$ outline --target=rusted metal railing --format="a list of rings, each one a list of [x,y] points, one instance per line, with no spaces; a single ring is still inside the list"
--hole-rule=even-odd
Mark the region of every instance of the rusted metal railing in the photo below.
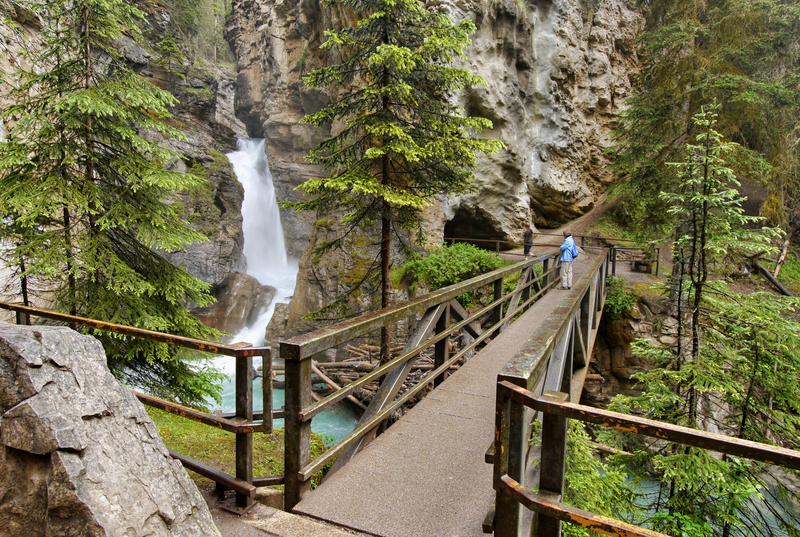
[[[236,505],[241,509],[249,506],[258,486],[275,485],[283,482],[283,476],[253,477],[253,447],[252,436],[254,432],[272,433],[273,418],[283,418],[283,411],[274,411],[272,407],[271,352],[270,347],[254,347],[247,344],[226,345],[131,327],[25,306],[0,302],[0,308],[16,312],[18,324],[29,324],[30,315],[68,323],[72,326],[79,326],[131,336],[210,353],[235,357],[235,389],[236,409],[235,413],[220,416],[203,412],[131,390],[134,395],[144,404],[232,433],[236,434],[236,456],[235,477],[170,450],[170,454],[187,468],[215,481],[220,488],[236,491]],[[253,411],[253,356],[261,356],[263,366],[262,387],[263,409],[259,414]]]
[[[536,530],[530,534],[543,537],[560,535],[559,524],[564,521],[613,535],[630,536],[667,537],[660,533],[580,510],[563,504],[563,470],[560,483],[546,482],[545,475],[554,475],[553,468],[562,468],[565,458],[564,449],[568,419],[574,419],[641,435],[777,465],[800,471],[800,452],[779,447],[651,420],[645,418],[613,412],[568,402],[568,395],[562,392],[546,391],[541,396],[506,381],[500,381],[498,385],[498,422],[508,423],[505,411],[509,408],[529,408],[542,413],[544,420],[542,434],[542,468],[548,467],[548,473],[543,473],[538,494],[534,494],[525,486],[508,474],[501,475],[497,485],[498,497],[504,497],[504,503],[519,503],[537,513]],[[504,526],[502,532],[494,531],[497,537],[520,534],[507,532]],[[508,449],[514,450],[515,446],[509,444]],[[516,452],[508,457],[519,456]]]
[[[513,318],[560,281],[557,274],[560,252],[555,250],[541,257],[520,262],[510,266],[431,293],[402,304],[398,304],[335,325],[293,338],[280,344],[280,356],[285,359],[285,474],[284,507],[288,512],[299,502],[304,492],[309,489],[312,476],[332,460],[338,458],[331,472],[345,463],[365,439],[370,440],[380,425],[392,412],[433,382],[439,383],[451,365],[505,327]],[[392,360],[314,404],[311,394],[312,356],[389,325],[421,315],[405,348]],[[311,461],[310,450],[311,422],[314,416],[342,400],[360,387],[382,377],[384,381],[353,432],[315,460]],[[407,375],[422,350],[434,346],[434,369],[419,383],[400,397],[396,397]],[[455,299],[460,295],[486,287],[492,288],[493,298],[491,303],[472,313],[467,313]],[[473,336],[473,342],[451,356],[447,337],[462,330]],[[506,296],[503,291],[503,278],[518,272],[520,276],[515,290]],[[483,331],[478,321],[489,318],[491,324]],[[536,275],[534,267],[541,264],[541,274]]]
[[[498,375],[498,382],[504,382],[532,391],[552,390],[567,393],[574,392],[571,397],[579,398],[606,297],[606,279],[610,270],[611,252],[607,249],[604,255],[592,259],[588,268],[573,286],[573,290],[547,318],[526,342]],[[502,477],[507,476],[525,487],[530,488],[525,479],[529,441],[533,428],[533,414],[522,405],[515,405],[498,390],[495,441],[487,453],[486,461],[493,464],[493,485],[496,491],[495,510],[488,515],[483,529],[498,536],[520,535],[522,520],[519,500],[504,492]],[[550,490],[563,480],[563,461],[554,460],[547,463],[548,472],[542,474],[541,490]],[[546,424],[548,442],[564,442],[566,432]],[[541,467],[545,467],[544,456]]]

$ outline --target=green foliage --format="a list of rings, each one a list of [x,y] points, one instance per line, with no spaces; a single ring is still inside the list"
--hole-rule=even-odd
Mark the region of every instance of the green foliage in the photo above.
[[[743,214],[735,177],[722,158],[731,148],[714,129],[715,112],[702,110],[694,119],[698,145],[687,145],[685,162],[675,165],[683,182],[679,192],[661,195],[675,217],[675,271],[672,278],[674,310],[678,312],[677,343],[671,347],[655,347],[642,340],[633,349],[656,368],[633,375],[645,392],[639,396],[617,396],[609,408],[689,427],[724,431],[734,437],[797,448],[800,442],[797,399],[800,395],[800,324],[795,319],[800,300],[759,293],[743,296],[730,291],[723,282],[709,280],[709,267],[728,253],[770,249],[769,238],[776,236],[777,230],[746,228],[755,221]],[[665,442],[650,446],[639,444],[627,467],[641,476],[646,469],[652,469],[659,481],[658,491],[652,498],[652,511],[668,511],[668,515],[651,515],[650,523],[656,530],[678,535],[771,535],[774,530],[758,524],[762,495],[773,493],[765,487],[761,474],[771,468],[745,459],[716,456],[706,451]],[[800,529],[800,520],[790,512],[774,511],[782,530],[796,535]],[[605,434],[606,443],[620,442],[621,434]],[[779,485],[780,495],[797,496]]]
[[[419,284],[423,284],[427,288],[433,290],[453,285],[488,272],[501,268],[510,264],[493,253],[479,248],[467,243],[456,243],[450,246],[444,245],[436,249],[426,257],[416,256],[410,258],[401,270],[397,272],[396,277],[411,285],[412,288]],[[466,308],[474,308],[477,304],[477,296],[473,293],[467,293],[458,297],[459,302]],[[516,280],[509,277],[504,282],[504,289],[508,284],[512,289],[516,284]]]
[[[163,0],[177,25],[190,39],[194,54],[206,60],[217,61],[235,62],[235,57],[228,46],[224,36],[225,21],[230,9],[229,5],[227,0]]]
[[[793,291],[795,295],[800,294],[800,254],[796,246],[790,249],[779,274],[779,280],[788,288]]]
[[[607,295],[604,307],[605,312],[611,314],[613,318],[618,318],[624,314],[630,312],[632,307],[636,304],[638,299],[636,295],[633,291],[625,289],[624,286],[625,282],[623,278],[615,276],[608,276],[606,281],[607,289]]]
[[[595,456],[589,443],[591,439],[580,421],[570,419],[567,440],[567,454],[565,474],[565,489],[564,503],[571,506],[600,515],[625,520],[632,520],[641,516],[641,509],[637,504],[637,484],[629,482],[625,469],[611,462],[604,462]],[[600,534],[572,524],[563,523],[561,528],[564,535],[575,537],[599,536]],[[541,422],[535,421],[531,444],[538,446],[541,442]],[[541,462],[537,459],[533,464],[537,465]]]
[[[720,0],[712,2],[697,2],[693,0],[654,0],[643,4],[648,25],[640,37],[639,53],[645,67],[636,78],[617,134],[620,147],[614,158],[617,171],[627,179],[621,190],[626,202],[617,205],[617,214],[623,222],[656,236],[662,235],[671,215],[666,212],[667,200],[659,197],[660,191],[675,191],[680,181],[680,171],[665,164],[684,160],[685,142],[694,138],[697,128],[692,119],[701,109],[715,101],[720,102],[718,129],[724,138],[739,143],[729,161],[737,175],[751,185],[760,185],[769,196],[762,210],[772,224],[789,229],[800,219],[799,156],[796,148],[800,132],[795,128],[800,120],[800,94],[796,89],[800,76],[800,3],[777,0]]]
[[[484,250],[468,243],[456,243],[452,245],[444,245],[436,249],[427,256],[410,259],[404,266],[402,276],[409,278],[415,283],[422,283],[432,290],[443,288],[509,265],[510,263],[498,257],[495,253]]]
[[[207,465],[221,470],[231,475],[235,474],[236,435],[151,407],[146,407],[147,412],[153,421],[166,447],[195,459]],[[284,429],[280,428],[268,435],[262,434],[253,434],[253,473],[257,476],[284,475]],[[311,459],[319,458],[326,450],[325,437],[311,432]],[[189,474],[201,490],[212,481],[190,471]],[[332,461],[312,477],[312,488],[319,484],[330,466]]]
[[[322,212],[340,211],[345,214],[341,221],[346,230],[356,226],[368,228],[380,221],[381,249],[382,306],[388,304],[389,250],[392,233],[402,240],[398,230],[414,230],[419,241],[424,239],[421,227],[421,210],[432,204],[431,198],[441,195],[464,193],[470,188],[477,152],[494,153],[504,146],[501,142],[473,137],[475,133],[491,127],[491,122],[482,118],[464,117],[462,108],[451,103],[448,93],[485,82],[464,70],[448,66],[457,58],[464,58],[464,51],[476,26],[466,20],[454,25],[446,15],[433,13],[417,0],[327,0],[324,4],[331,9],[352,9],[359,21],[356,26],[326,31],[323,48],[339,52],[343,57],[341,63],[315,70],[303,79],[309,87],[341,89],[340,97],[321,110],[304,118],[303,123],[321,127],[334,123],[342,126],[338,133],[323,142],[306,157],[310,163],[321,164],[329,176],[308,180],[299,187],[307,197],[307,201],[281,204],[285,207]],[[343,236],[321,244],[317,254],[342,245]]]
[[[63,1],[24,4],[46,22],[40,34],[42,48],[28,59],[32,68],[17,72],[18,85],[5,97],[9,103],[0,113],[0,118],[10,127],[5,141],[0,144],[0,237],[11,246],[2,253],[7,264],[21,269],[18,275],[56,293],[59,310],[109,322],[204,339],[218,338],[219,333],[205,327],[187,311],[186,304],[205,305],[213,301],[207,285],[158,256],[154,250],[173,251],[204,237],[187,226],[174,193],[197,188],[203,181],[194,175],[170,171],[167,166],[180,156],[152,141],[183,135],[169,124],[169,109],[175,102],[170,94],[157,88],[131,70],[118,51],[118,39],[125,34],[137,39],[142,12],[129,3],[121,0],[87,0],[79,4]],[[97,332],[107,353],[110,369],[122,381],[189,404],[203,405],[209,396],[216,397],[215,374],[197,363],[183,360],[175,349],[154,342]]]

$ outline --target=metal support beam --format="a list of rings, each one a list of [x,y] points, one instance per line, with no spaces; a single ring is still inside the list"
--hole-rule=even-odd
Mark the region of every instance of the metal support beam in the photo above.
[[[442,366],[449,357],[449,337],[436,342],[434,350],[434,368],[438,368]],[[444,310],[442,311],[436,324],[435,333],[440,334],[448,330],[450,322],[450,309],[448,305],[444,305]],[[444,375],[437,377],[434,381],[434,388],[437,387],[445,380]]]
[[[542,433],[542,444],[540,482],[539,490],[541,495],[547,493],[561,497],[563,493],[566,462],[566,445],[568,422],[566,418],[546,413],[543,418]],[[536,516],[537,537],[561,537],[561,524],[558,519],[539,513]],[[546,391],[545,395],[567,402],[570,396],[566,393]],[[516,479],[509,474],[512,479]]]
[[[312,403],[311,394],[311,361],[310,357],[303,359],[299,350],[295,354],[299,359],[285,361],[285,441],[284,464],[285,469],[284,504],[284,509],[290,512],[301,499],[303,494],[310,489],[310,482],[303,479],[300,473],[303,467],[311,462],[310,444],[311,440],[311,421],[304,422],[300,419],[299,412],[304,408]],[[281,356],[286,352],[293,352],[295,349],[284,349],[285,343],[281,343]]]
[[[252,356],[237,356],[236,361],[235,394],[236,402],[236,416],[238,420],[253,421],[253,361]],[[252,456],[253,454],[252,433],[236,433],[236,478],[252,484],[253,476]],[[240,507],[248,507],[252,501],[250,496],[237,492],[236,497],[236,504]]]

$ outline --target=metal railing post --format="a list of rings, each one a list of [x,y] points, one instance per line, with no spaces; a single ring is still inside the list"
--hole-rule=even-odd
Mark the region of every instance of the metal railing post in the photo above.
[[[15,311],[16,319],[16,324],[19,325],[30,325],[30,316],[28,313],[17,311],[16,313]]]
[[[300,474],[301,469],[311,462],[311,422],[302,421],[300,415],[301,410],[312,403],[311,394],[311,359],[302,355],[303,349],[300,345],[292,345],[281,342],[280,347],[281,357],[285,359],[285,431],[284,472],[285,476],[284,499],[284,510],[290,512],[300,501],[304,492],[310,490],[310,481],[305,481]]]
[[[244,356],[236,355],[235,387],[236,409],[236,416],[238,420],[252,421],[253,415],[253,363],[252,356]],[[251,484],[253,483],[253,466],[252,462],[253,454],[252,433],[236,433],[236,477]],[[236,503],[238,507],[248,507],[252,501],[250,497],[236,492]]]
[[[523,431],[527,430],[524,423],[525,409],[523,404],[502,395],[502,388],[498,387],[496,415],[496,434],[494,460],[494,487],[498,492],[496,496],[494,526],[494,537],[518,537],[521,531],[522,511],[522,505],[500,485],[500,479],[504,474],[524,485],[525,460],[527,451]]]
[[[566,465],[566,446],[568,423],[567,418],[552,414],[547,413],[543,415],[541,464],[539,492],[550,495],[554,498],[557,497],[559,502],[563,501],[564,478]],[[561,537],[561,522],[557,519],[538,514],[535,517],[536,537]],[[565,393],[548,391],[543,394],[565,401],[569,401],[569,395]]]
[[[495,325],[499,323],[503,316],[503,304],[501,300],[503,296],[503,279],[500,278],[494,281],[494,286],[493,299],[497,304],[492,312],[492,324]],[[499,334],[500,330],[499,328],[492,337],[495,337]]]
[[[616,275],[616,269],[617,251],[615,246],[611,246],[612,264],[612,275]]]
[[[435,343],[434,352],[434,369],[442,366],[449,357],[449,338],[445,338]],[[436,324],[436,334],[440,334],[448,329],[450,322],[450,309],[449,305],[445,307]],[[444,374],[434,379],[434,388],[440,385],[445,379]]]
[[[270,435],[273,431],[273,420],[272,416],[273,410],[273,397],[272,376],[273,370],[272,366],[271,353],[268,348],[262,355],[262,420],[264,424],[263,432]]]
[[[550,257],[547,258],[542,261],[543,271],[542,286],[546,293],[549,286],[550,281],[551,277],[548,273],[550,264]]]

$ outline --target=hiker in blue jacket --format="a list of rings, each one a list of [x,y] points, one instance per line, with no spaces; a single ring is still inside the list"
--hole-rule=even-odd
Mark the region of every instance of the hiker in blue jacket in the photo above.
[[[563,235],[565,239],[560,249],[562,253],[561,258],[561,270],[560,272],[562,281],[561,285],[561,289],[570,289],[572,285],[572,261],[577,255],[577,250],[572,235],[569,231],[564,231]]]

